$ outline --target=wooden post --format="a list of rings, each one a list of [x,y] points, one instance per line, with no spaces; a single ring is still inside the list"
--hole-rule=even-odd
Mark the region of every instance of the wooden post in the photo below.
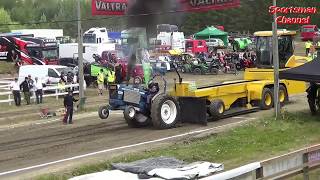
[[[309,166],[308,165],[304,165],[303,172],[303,179],[305,180],[309,180]],[[304,153],[306,154],[303,154],[303,163],[308,163],[308,153]]]
[[[263,177],[263,167],[259,167],[261,168],[256,169],[256,177],[254,178],[258,179],[262,179]]]

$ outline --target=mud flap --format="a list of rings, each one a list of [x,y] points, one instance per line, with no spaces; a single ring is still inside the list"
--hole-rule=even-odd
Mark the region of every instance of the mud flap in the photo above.
[[[184,122],[195,123],[205,125],[207,125],[207,114],[206,99],[201,98],[187,97],[181,97],[179,98],[179,102],[181,113],[181,122],[184,123]]]

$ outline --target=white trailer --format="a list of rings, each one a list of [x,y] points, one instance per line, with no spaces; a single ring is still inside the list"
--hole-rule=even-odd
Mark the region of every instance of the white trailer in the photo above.
[[[63,36],[63,29],[21,29],[17,30],[11,30],[12,33],[27,34],[32,34],[35,36],[33,37],[38,37],[50,39],[56,39],[56,37],[60,37]]]
[[[184,33],[182,32],[160,32],[157,36],[156,40],[160,40],[161,41],[161,45],[166,46],[170,46],[172,50],[173,49],[179,49],[184,51],[185,49],[185,40]]]
[[[85,62],[91,63],[95,61],[93,57],[93,54],[97,54],[101,56],[103,51],[112,51],[116,50],[116,44],[114,43],[102,43],[100,44],[83,44],[84,51],[83,52],[83,57]],[[69,43],[65,44],[59,44],[59,57],[60,59],[65,58],[70,58],[74,59],[78,58],[78,44],[76,43]]]

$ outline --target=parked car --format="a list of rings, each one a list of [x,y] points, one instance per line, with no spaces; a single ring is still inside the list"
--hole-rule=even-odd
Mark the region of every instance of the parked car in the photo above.
[[[316,25],[305,25],[301,27],[301,37],[302,41],[306,41],[309,40],[313,41],[313,39],[320,36],[319,29]]]
[[[219,48],[224,47],[224,43],[221,39],[213,38],[211,39],[206,39],[207,46],[210,48],[210,47]]]

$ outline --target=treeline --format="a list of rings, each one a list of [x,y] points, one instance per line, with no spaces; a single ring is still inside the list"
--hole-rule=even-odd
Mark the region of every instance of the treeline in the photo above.
[[[60,28],[64,29],[64,34],[74,37],[77,35],[77,7],[77,0],[0,0],[0,32],[7,32],[13,29],[30,28]],[[174,23],[179,25],[186,34],[191,34],[199,31],[207,26],[214,25],[224,25],[227,31],[246,31],[253,32],[259,30],[271,30],[271,26],[272,17],[268,11],[269,6],[272,5],[272,0],[241,0],[241,7],[239,8],[207,12],[205,13],[191,13],[179,14],[180,19],[176,19],[177,15],[173,13],[167,14],[162,23]],[[126,17],[106,16],[91,17],[91,0],[81,0],[82,16],[82,24],[84,30],[94,27],[106,27],[109,29],[117,31],[126,27]],[[318,0],[277,0],[278,6],[311,7],[317,7]],[[319,8],[317,14],[312,15],[312,24],[316,24],[320,25],[320,15]],[[285,26],[281,26],[278,28],[299,29],[299,25],[289,25]],[[42,23],[44,22],[56,22],[54,23]],[[5,24],[16,24],[14,25],[3,25]],[[291,16],[300,16],[298,15],[288,15]]]

